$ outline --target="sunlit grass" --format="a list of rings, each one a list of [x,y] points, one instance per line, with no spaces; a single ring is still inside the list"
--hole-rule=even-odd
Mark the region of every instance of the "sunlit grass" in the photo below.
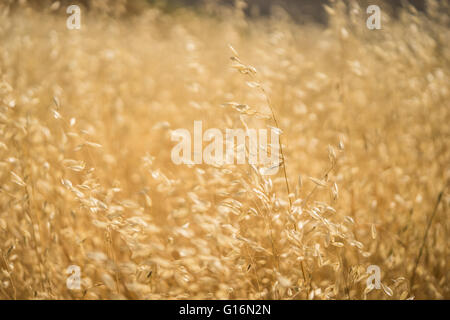
[[[330,26],[296,25],[283,14],[248,21],[239,10],[224,11],[218,19],[186,10],[166,14],[150,7],[137,16],[112,19],[98,13],[82,11],[82,30],[67,30],[65,8],[51,12],[36,11],[25,7],[9,12],[2,7],[0,32],[0,299],[109,299],[116,298],[139,299],[407,299],[449,299],[448,258],[449,225],[448,212],[450,93],[448,2],[442,1],[426,14],[404,7],[396,20],[383,14],[382,30],[367,30],[365,8],[351,7],[348,14],[342,3],[328,10]],[[291,194],[289,202],[283,169],[275,176],[262,176],[259,168],[246,165],[175,165],[171,160],[171,131],[180,127],[192,130],[195,119],[212,128],[264,128],[276,126],[267,99],[268,96],[282,136],[286,175]],[[237,71],[229,57],[239,52],[239,59],[255,68],[264,92],[250,83],[255,80]],[[366,291],[367,266],[380,266],[382,289]],[[80,291],[66,288],[68,266],[80,266],[82,282]],[[264,119],[232,109],[226,102],[243,103],[269,118]]]

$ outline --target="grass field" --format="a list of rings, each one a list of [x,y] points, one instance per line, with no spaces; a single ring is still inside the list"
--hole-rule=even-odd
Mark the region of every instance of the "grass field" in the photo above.
[[[382,30],[366,29],[366,8],[355,5],[346,8],[342,1],[328,8],[329,25],[295,24],[281,9],[268,17],[246,19],[241,7],[216,9],[214,16],[184,8],[169,13],[150,7],[135,15],[116,17],[82,9],[81,30],[67,30],[65,6],[34,9],[26,5],[0,6],[0,299],[450,299],[449,237],[450,121],[450,62],[449,1],[429,1],[427,12],[420,12],[405,6],[395,19],[382,11]],[[192,131],[194,120],[209,128],[280,128],[284,162],[277,175],[265,176],[257,165],[176,165],[171,161],[172,129],[185,128]],[[381,289],[367,287],[368,266],[381,268]],[[81,285],[79,289],[68,289],[68,266],[79,266]],[[249,105],[242,109],[228,102]]]

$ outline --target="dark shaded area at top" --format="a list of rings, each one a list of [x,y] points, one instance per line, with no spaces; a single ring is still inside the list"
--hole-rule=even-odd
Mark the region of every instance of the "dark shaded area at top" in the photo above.
[[[274,7],[281,7],[289,14],[292,19],[298,23],[311,22],[327,24],[327,15],[323,5],[328,5],[332,2],[358,3],[363,10],[373,3],[379,5],[382,11],[387,12],[395,19],[400,8],[406,4],[411,4],[419,11],[424,11],[426,6],[426,0],[322,0],[245,0],[246,5],[245,12],[248,17],[264,16],[268,16],[274,13]],[[170,12],[180,8],[190,8],[201,11],[213,4],[221,5],[230,8],[234,6],[236,0],[127,0],[125,7],[125,15],[132,15],[137,14],[149,5]],[[96,0],[59,0],[62,8],[72,4],[77,4],[88,10],[93,8]],[[27,3],[38,9],[47,8],[56,0],[27,0]],[[109,5],[118,4],[113,0],[105,2]]]
[[[249,16],[269,16],[273,11],[274,5],[281,7],[290,15],[292,19],[300,23],[308,21],[312,21],[325,24],[327,23],[327,15],[323,5],[329,5],[334,0],[246,0],[247,7],[245,9],[245,13]],[[406,4],[411,4],[419,11],[425,11],[425,0],[388,0],[382,1],[378,0],[335,0],[335,2],[342,1],[348,3],[357,2],[363,9],[372,4],[379,4],[383,9],[389,6],[389,10],[395,19],[399,8]],[[170,8],[179,7],[196,7],[201,8],[207,3],[215,3],[230,7],[234,5],[235,0],[149,0],[146,1],[151,4],[157,4],[166,3]]]

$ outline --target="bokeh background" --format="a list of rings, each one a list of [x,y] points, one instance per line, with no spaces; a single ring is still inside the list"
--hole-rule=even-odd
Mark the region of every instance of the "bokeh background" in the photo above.
[[[0,299],[449,299],[449,222],[450,62],[449,1],[234,1],[19,1],[1,1],[0,7]],[[245,165],[176,165],[171,161],[172,131],[181,127],[192,131],[194,121],[201,121],[206,128],[278,128],[282,133],[283,161],[278,175],[264,176],[265,167]],[[367,30],[367,4],[380,4],[382,30]],[[66,26],[68,4],[81,5],[81,30],[69,30]],[[381,270],[380,289],[367,287],[367,267],[377,265]],[[80,286],[72,289],[67,281],[75,276],[69,266],[79,266]]]

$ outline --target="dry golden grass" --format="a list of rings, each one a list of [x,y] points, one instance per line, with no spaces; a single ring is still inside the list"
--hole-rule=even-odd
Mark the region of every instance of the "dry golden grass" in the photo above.
[[[246,20],[240,10],[224,10],[216,18],[186,10],[166,14],[150,8],[136,16],[115,19],[93,12],[82,12],[82,27],[80,31],[66,29],[66,9],[35,11],[24,5],[10,11],[1,6],[0,35],[0,299],[222,299],[407,299],[449,299],[449,217],[450,61],[448,1],[432,2],[427,15],[405,7],[396,20],[383,13],[382,30],[367,30],[365,8],[352,7],[348,14],[341,3],[329,9],[330,25],[326,28],[312,24],[296,25],[281,12],[270,18]],[[219,128],[262,128],[275,125],[271,119],[259,119],[221,104],[231,101],[248,104],[252,109],[271,115],[264,93],[245,84],[250,78],[231,68],[229,43],[237,50],[240,60],[255,67],[270,100],[282,134],[285,167],[291,191],[291,207],[282,170],[275,176],[261,176],[258,168],[245,165],[230,165],[221,167],[174,165],[171,160],[171,129],[192,128],[194,120],[202,120],[205,126]],[[366,291],[367,266],[380,266],[383,289]],[[68,290],[66,269],[71,265],[81,266],[82,290]]]

